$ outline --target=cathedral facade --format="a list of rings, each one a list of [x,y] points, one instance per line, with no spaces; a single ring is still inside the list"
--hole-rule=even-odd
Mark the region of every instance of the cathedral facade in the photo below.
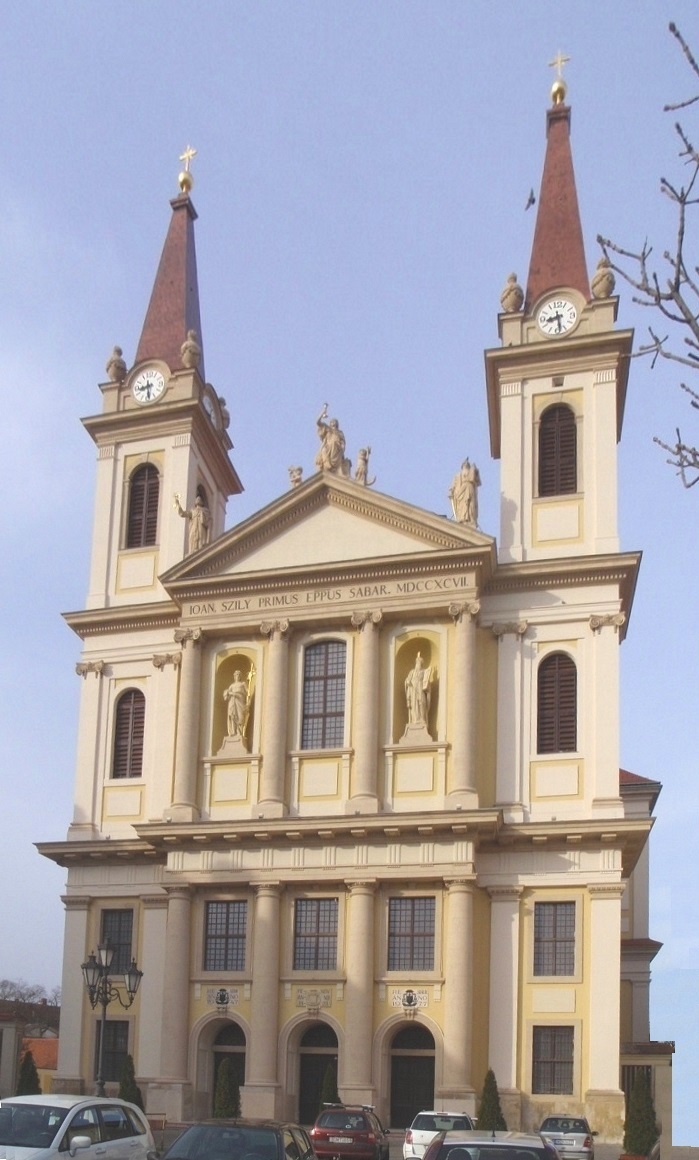
[[[602,1140],[621,1140],[625,1094],[638,1067],[650,1070],[664,1147],[671,1141],[671,1045],[649,1041],[649,964],[660,945],[648,937],[648,844],[659,783],[619,769],[619,649],[627,630],[640,556],[619,548],[615,480],[633,333],[617,327],[612,272],[601,263],[590,282],[583,246],[570,147],[570,111],[559,81],[547,119],[547,147],[527,287],[511,276],[503,292],[499,347],[484,352],[491,453],[501,464],[501,517],[497,538],[478,528],[478,470],[466,459],[451,487],[453,519],[431,513],[373,489],[366,457],[352,476],[339,423],[320,413],[317,471],[252,517],[226,531],[226,500],[243,488],[231,461],[227,406],[204,377],[190,182],[184,170],[134,364],[114,348],[99,413],[82,420],[97,449],[96,503],[87,607],[66,617],[82,644],[82,686],[74,815],[65,841],[40,844],[41,852],[68,870],[58,1090],[90,1090],[100,1057],[108,1089],[130,1053],[150,1112],[175,1120],[211,1115],[218,1068],[228,1058],[240,1083],[243,1114],[314,1120],[329,1068],[345,1101],[370,1103],[397,1129],[422,1108],[456,1107],[475,1114],[486,1070],[494,1070],[508,1127],[533,1128],[551,1111],[586,1114]],[[136,959],[143,981],[131,1006],[110,1003],[104,1025],[87,999],[81,967],[93,949],[111,944],[114,974]]]

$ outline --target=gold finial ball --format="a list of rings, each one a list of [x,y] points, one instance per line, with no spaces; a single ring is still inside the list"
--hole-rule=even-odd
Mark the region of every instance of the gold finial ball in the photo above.
[[[194,183],[193,174],[188,170],[183,170],[178,177],[179,188],[183,194],[189,194]]]
[[[554,82],[551,89],[551,95],[553,106],[564,104],[567,91],[567,87],[565,82],[562,77],[558,77]]]

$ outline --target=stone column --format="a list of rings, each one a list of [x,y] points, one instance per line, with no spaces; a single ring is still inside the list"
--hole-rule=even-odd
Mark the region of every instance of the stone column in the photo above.
[[[582,1080],[583,1097],[590,1110],[590,1118],[594,1120],[594,1105],[600,1103],[600,1113],[604,1106],[608,1117],[613,1093],[617,1094],[619,1116],[623,1119],[623,1096],[619,1089],[619,1043],[620,995],[619,991],[622,883],[589,885],[590,905],[589,942],[590,970],[587,1052],[589,1061],[589,1075]],[[577,1055],[581,1048],[577,1045]]]
[[[189,1017],[190,947],[190,920],[191,900],[189,887],[167,887],[167,922],[165,936],[165,956],[162,968],[163,978],[162,1050],[159,1075],[185,1082],[187,1076]]]
[[[498,674],[497,678],[498,706],[496,767],[496,804],[503,807],[503,817],[506,822],[522,822],[524,818],[523,802],[524,792],[523,783],[522,712],[522,639],[528,628],[528,621],[492,624],[492,630],[499,642],[498,651]]]
[[[258,806],[263,817],[281,817],[286,813],[285,800],[285,782],[287,751],[288,717],[288,620],[265,622],[260,626],[261,633],[269,637],[265,666],[262,729],[262,765]]]
[[[199,816],[199,809],[196,802],[199,747],[201,664],[201,628],[175,630],[175,641],[182,645],[182,658],[179,682],[173,801],[169,809],[165,811],[165,818],[180,822],[195,821]]]
[[[520,906],[521,886],[491,887],[490,991],[489,1014],[489,1065],[494,1071],[503,1105],[503,1111],[508,1127],[515,1128],[519,1126],[520,1111],[517,1084],[518,999]]]
[[[375,813],[378,808],[377,784],[379,701],[379,628],[382,617],[381,610],[370,612],[354,612],[351,621],[359,636],[358,667],[355,684],[356,694],[353,733],[352,739],[355,753],[351,795],[348,807],[348,812]]]
[[[142,922],[138,964],[144,972],[138,999],[139,1008],[135,1060],[137,1074],[143,1076],[159,1076],[164,1024],[162,1016],[165,999],[163,968],[167,953],[166,944],[167,935],[168,897],[162,894],[142,897]]]
[[[374,897],[376,885],[374,881],[347,882],[348,907],[346,945],[345,1025],[347,1034],[344,1057],[340,1056],[341,1073],[338,1080],[343,1100],[351,1104],[374,1103],[372,1079],[373,1005],[375,956],[374,943]]]
[[[475,601],[471,603],[449,605],[449,613],[455,622],[454,695],[451,700],[452,716],[450,725],[451,743],[451,773],[448,806],[454,808],[458,805],[477,809],[478,803],[476,788],[476,639],[475,620],[480,609],[480,603]]]
[[[242,1090],[244,1115],[254,1117],[276,1117],[279,1098],[279,1087],[277,1079],[277,1052],[279,1025],[280,889],[278,882],[255,886],[255,905],[252,954],[252,987],[250,1017],[251,1035],[247,1049],[246,1082]]]
[[[62,1025],[59,1047],[57,1073],[53,1080],[52,1090],[57,1093],[83,1092],[84,1082],[81,1072],[81,1046],[85,1032],[86,1012],[89,1008],[80,964],[88,957],[87,934],[90,898],[65,896],[62,900],[66,910],[63,952],[62,987]]]
[[[475,1092],[471,1082],[473,1019],[472,1003],[473,987],[473,881],[470,877],[445,881],[448,894],[448,905],[446,929],[444,1057],[442,1098],[475,1114]]]

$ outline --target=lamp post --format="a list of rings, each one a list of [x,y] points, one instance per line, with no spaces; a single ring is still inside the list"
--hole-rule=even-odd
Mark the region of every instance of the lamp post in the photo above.
[[[112,975],[111,970],[116,948],[107,940],[97,946],[97,958],[93,950],[81,967],[90,1003],[93,1009],[101,1005],[100,1032],[96,1086],[96,1095],[105,1096],[105,1085],[103,1075],[103,1058],[107,1007],[116,998],[125,1010],[132,1005],[139,987],[143,973],[137,966],[133,957],[129,969],[117,975]],[[126,993],[125,999],[115,982],[116,977],[122,980]]]

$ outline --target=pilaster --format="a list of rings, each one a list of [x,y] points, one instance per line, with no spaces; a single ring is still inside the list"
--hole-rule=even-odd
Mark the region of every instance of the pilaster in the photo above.
[[[478,808],[478,799],[475,785],[476,779],[475,763],[476,701],[476,633],[475,622],[480,609],[480,602],[462,604],[454,603],[449,606],[449,615],[454,619],[455,650],[454,669],[454,694],[452,700],[451,742],[452,746],[450,788],[448,794],[448,808],[455,808],[460,805],[467,809]]]
[[[494,623],[491,630],[498,640],[496,798],[496,803],[503,807],[505,822],[520,822],[524,820],[524,794],[522,696],[522,641],[528,627],[528,621]]]
[[[340,1057],[341,1073],[338,1079],[343,1099],[349,1103],[373,1103],[372,1068],[374,953],[374,901],[376,881],[347,881],[348,903],[346,955],[345,1016],[347,1032],[344,1057]]]
[[[86,897],[64,896],[62,900],[66,910],[62,978],[62,1022],[59,1044],[57,1074],[53,1077],[52,1090],[57,1093],[83,1092],[85,1087],[82,1073],[81,1046],[85,1032],[85,1015],[86,1007],[81,964],[87,956],[87,929],[91,900]]]
[[[370,612],[354,612],[351,621],[358,633],[358,670],[356,678],[356,710],[354,732],[355,766],[348,812],[375,813],[379,807],[377,788],[379,693],[379,638],[382,615],[380,609]]]
[[[494,1071],[500,1093],[506,1092],[513,1096],[517,1093],[517,1048],[519,1015],[518,1006],[519,946],[521,886],[490,887],[491,909],[489,1038],[489,1065]]]
[[[445,880],[445,886],[448,893],[445,976],[447,981],[445,987],[444,1054],[442,1100],[450,1106],[462,1107],[471,1114],[476,1114],[476,1096],[471,1079],[473,1023],[472,997],[473,991],[473,877],[465,877]]]
[[[269,638],[266,662],[263,705],[262,732],[262,766],[260,782],[260,799],[256,807],[261,817],[283,817],[287,811],[285,803],[285,776],[286,770],[288,718],[288,640],[289,620],[263,622],[260,627],[261,633]]]
[[[165,812],[165,818],[176,822],[189,822],[199,819],[199,810],[196,800],[197,788],[201,662],[201,648],[202,632],[200,628],[174,630],[174,640],[183,647],[179,681],[173,803]]]
[[[277,882],[255,886],[255,910],[253,927],[251,1017],[252,1034],[247,1055],[246,1080],[242,1093],[244,1115],[252,1117],[272,1117],[276,1115],[280,1095],[277,1074],[277,1049],[279,1029],[279,965],[280,943],[280,907],[281,887]]]

